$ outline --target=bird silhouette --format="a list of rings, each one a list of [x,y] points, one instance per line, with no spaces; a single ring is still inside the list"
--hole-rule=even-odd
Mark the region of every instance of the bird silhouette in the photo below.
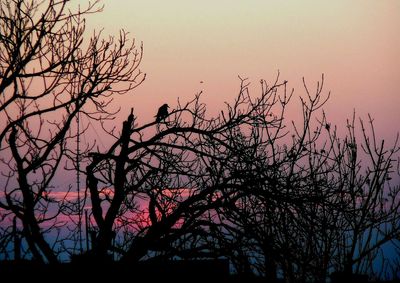
[[[325,129],[328,131],[330,131],[331,126],[330,123],[326,123],[325,125]]]
[[[168,108],[169,108],[168,104],[163,104],[158,110],[156,117],[156,122],[158,122],[158,123],[165,119],[169,114],[168,112]]]

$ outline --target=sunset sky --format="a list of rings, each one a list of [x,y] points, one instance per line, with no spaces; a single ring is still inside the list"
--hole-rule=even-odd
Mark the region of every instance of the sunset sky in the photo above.
[[[88,43],[92,35],[102,30],[102,36],[107,39],[109,35],[117,37],[121,29],[128,31],[130,40],[135,40],[138,49],[143,42],[144,51],[143,58],[139,69],[146,74],[146,79],[141,85],[125,94],[119,95],[115,92],[112,109],[107,108],[112,114],[115,109],[121,108],[115,120],[111,119],[106,121],[99,119],[88,120],[88,115],[79,115],[78,123],[74,123],[69,129],[65,136],[72,137],[64,149],[64,143],[50,155],[48,164],[38,157],[44,150],[35,148],[47,145],[45,136],[53,137],[59,135],[52,132],[58,125],[54,121],[64,121],[64,115],[70,115],[78,103],[67,105],[65,109],[48,112],[44,111],[39,115],[30,117],[24,111],[42,107],[47,104],[52,105],[63,102],[63,96],[59,94],[54,94],[51,101],[45,96],[39,100],[33,99],[27,108],[23,104],[14,106],[3,111],[9,119],[3,119],[3,124],[13,119],[12,115],[26,115],[29,119],[13,124],[4,139],[4,143],[11,145],[2,148],[0,167],[0,186],[4,186],[0,193],[0,200],[4,200],[7,192],[19,199],[30,197],[37,199],[41,192],[41,176],[51,176],[51,182],[45,185],[46,192],[42,194],[61,201],[68,189],[72,191],[64,200],[77,199],[81,200],[89,192],[93,193],[96,187],[92,187],[88,190],[89,184],[104,186],[102,193],[109,199],[113,198],[113,190],[117,188],[100,179],[90,178],[89,171],[93,166],[96,177],[101,176],[97,170],[105,170],[100,173],[107,172],[106,166],[96,161],[89,168],[87,156],[91,156],[93,161],[103,156],[98,154],[84,156],[84,151],[103,152],[110,149],[111,142],[122,146],[112,148],[112,154],[126,154],[123,150],[124,138],[118,139],[117,135],[121,133],[122,123],[127,117],[133,107],[137,125],[141,125],[155,121],[155,116],[159,107],[167,102],[172,110],[176,107],[178,100],[183,104],[193,99],[196,94],[202,92],[202,101],[207,104],[207,110],[209,115],[219,114],[222,109],[226,107],[225,103],[232,103],[238,94],[240,85],[239,77],[249,79],[251,95],[255,97],[261,93],[260,80],[264,80],[271,85],[279,72],[281,83],[288,80],[287,87],[295,90],[292,102],[298,108],[293,108],[285,115],[287,128],[283,127],[282,133],[288,129],[289,133],[278,142],[290,140],[291,136],[291,119],[295,120],[296,126],[303,123],[298,119],[301,112],[300,97],[307,96],[302,83],[304,77],[309,89],[314,92],[318,83],[324,75],[324,89],[325,97],[330,92],[330,99],[323,109],[327,115],[327,123],[338,127],[340,139],[346,130],[346,119],[351,118],[354,112],[367,123],[369,114],[373,117],[378,145],[381,139],[385,139],[385,148],[391,148],[400,130],[400,7],[400,0],[337,0],[333,1],[321,0],[196,0],[101,0],[100,5],[104,4],[104,10],[99,13],[90,14],[86,16],[87,20],[84,46]],[[177,159],[167,157],[166,167],[161,160],[155,171],[151,166],[143,172],[138,170],[138,176],[142,174],[151,178],[160,176],[160,180],[150,184],[138,182],[138,188],[146,185],[144,190],[148,195],[143,199],[132,193],[140,208],[146,206],[147,212],[144,208],[139,222],[135,219],[131,222],[146,225],[152,221],[157,232],[150,232],[151,237],[160,233],[157,228],[166,226],[154,217],[165,213],[156,203],[159,196],[165,197],[165,193],[158,193],[164,188],[174,192],[183,192],[187,194],[190,190],[205,187],[201,182],[199,186],[196,178],[193,182],[190,174],[186,175],[182,173],[191,170],[195,172],[207,172],[198,179],[214,174],[209,168],[187,160],[181,162],[190,164],[182,170],[173,164]],[[247,175],[248,168],[257,168],[248,165],[248,152],[246,147],[233,150],[234,156],[243,152],[246,158],[243,162],[246,166],[237,170],[231,170],[230,163],[220,161],[226,156],[230,158],[230,147],[218,141],[215,145],[220,151],[211,152],[219,163],[215,163],[213,157],[203,163],[209,162],[209,167],[219,172],[217,178],[223,178],[223,184],[228,183],[228,196],[230,192],[229,187],[232,179],[233,189],[240,182],[243,188],[254,187],[262,181],[247,183],[249,179]],[[282,158],[283,169],[288,159],[291,165],[291,173],[299,175],[303,183],[302,166],[303,159],[297,159],[294,153],[310,154],[310,164],[315,164],[312,158],[326,155],[326,161],[330,162],[331,150],[326,154],[324,144],[326,136],[333,136],[328,124],[321,124],[327,130],[316,143],[321,143],[321,151],[318,144],[314,148],[310,145],[296,147],[296,151],[282,147],[279,151],[285,159],[278,154],[278,159]],[[18,148],[27,158],[20,157],[21,163],[30,164],[27,168],[29,182],[33,191],[38,190],[39,194],[26,194],[20,195],[18,189],[23,184],[21,180],[22,170],[13,163],[18,159],[15,155],[15,143],[22,148]],[[217,185],[208,185],[205,191],[210,196],[211,203],[199,206],[218,211],[220,203],[224,209],[226,204],[224,187],[220,188],[216,180]],[[355,143],[346,140],[342,145],[347,155],[335,155],[336,161],[349,160],[356,156],[362,159],[362,146],[356,148],[357,144],[362,144],[359,127],[356,131],[359,135]],[[372,180],[366,177],[352,197],[354,204],[364,202],[362,193],[358,195],[365,188],[380,187],[380,177]],[[308,168],[308,163],[304,161],[306,175],[310,172],[312,179],[310,184],[322,192],[324,187],[329,188],[331,183],[324,183],[318,178],[320,173]],[[128,154],[133,167],[146,162],[151,164],[158,156],[144,144],[150,158],[144,158],[140,155]],[[15,137],[24,126],[27,128],[23,135],[29,136],[31,131],[40,138],[33,138],[29,140],[36,145],[29,147]],[[75,98],[74,94],[83,96],[86,102],[91,100],[85,87],[75,92],[75,85],[71,85],[71,93],[61,93],[70,99]],[[154,123],[151,128],[136,134],[145,140],[152,132],[159,132],[161,127],[167,127],[160,123]],[[154,140],[155,146],[160,148],[160,155],[167,154],[169,149],[173,153],[178,146],[172,146],[164,152],[163,137],[156,136]],[[53,177],[50,164],[59,164],[55,161],[58,153],[65,149],[68,154],[62,161]],[[400,175],[390,171],[390,176],[383,175],[382,179],[395,186],[400,184]],[[7,91],[19,100],[27,100],[32,97],[24,97],[26,93],[10,87]],[[274,175],[276,170],[280,169],[281,163],[275,160],[275,151],[271,151],[274,156],[273,162],[259,163],[266,167],[271,167]],[[182,153],[183,158],[190,159],[192,155],[197,158],[208,158],[210,154],[200,153],[188,150],[188,155]],[[71,10],[75,9],[77,4],[87,8],[89,0],[71,0]],[[285,188],[288,199],[293,188],[290,174]],[[110,161],[103,162],[118,167],[119,161],[124,159],[110,157]],[[93,203],[85,198],[85,208],[90,212],[91,204],[95,207],[96,199],[92,197]],[[101,235],[112,235],[105,230],[99,233],[100,252],[104,242]],[[341,197],[347,200],[347,195],[343,194],[341,188],[340,194],[334,190],[335,199]],[[337,173],[334,168],[332,178],[338,176],[347,178],[348,173]],[[107,217],[105,221],[100,221],[97,217],[98,227],[105,227],[109,221]],[[80,170],[75,170],[72,165],[75,160],[71,156],[77,156],[77,160]],[[40,79],[38,86],[51,85],[50,81]],[[11,213],[3,223],[4,227],[11,225]],[[136,186],[124,184],[123,190],[128,187],[131,192],[135,192]],[[72,60],[64,61],[56,59],[60,66],[68,65]],[[232,220],[220,218],[215,224],[224,224]],[[17,59],[5,61],[18,65],[21,60],[16,54]],[[62,215],[59,219],[72,222],[72,217]],[[208,134],[201,145],[207,145],[212,132]],[[104,129],[114,129],[115,136],[105,133]],[[169,183],[169,176],[171,172],[171,179],[176,178],[177,186],[172,186],[173,182]],[[179,205],[179,210],[186,212],[187,204]],[[80,72],[70,73],[73,78],[80,78]],[[363,159],[359,164],[367,166],[370,160]],[[186,178],[192,180],[182,186],[180,181]],[[263,158],[269,155],[266,148],[260,159],[264,162]],[[56,207],[55,203],[49,206],[50,215]],[[132,171],[132,182],[136,182],[136,171]],[[319,196],[315,204],[326,203]],[[189,143],[180,147],[185,149],[196,143]],[[166,142],[176,145],[179,141],[170,141],[165,138]],[[98,71],[94,70],[90,75],[98,77]],[[64,85],[56,81],[55,85],[63,89]],[[28,82],[28,87],[35,88],[35,83]],[[101,209],[92,209],[95,213],[100,211],[97,216],[102,214]],[[232,176],[225,177],[225,170],[229,171]],[[155,239],[151,238],[143,242],[153,243]],[[101,97],[95,102],[102,103],[105,98]],[[89,108],[94,106],[89,102],[84,106]],[[277,190],[276,182],[272,180],[273,188]],[[269,181],[268,177],[262,176],[261,180]],[[74,36],[72,32],[67,34],[69,39]],[[351,180],[351,191],[356,187]],[[40,34],[53,34],[41,30]],[[255,219],[258,220],[258,208],[256,210]],[[68,58],[74,58],[74,53],[70,53]],[[36,164],[42,164],[43,168],[37,168]],[[239,141],[240,134],[233,137]],[[113,85],[110,92],[118,88]],[[79,156],[83,156],[83,161],[79,162]],[[83,134],[78,134],[77,128],[81,130]],[[210,231],[215,225],[209,224]],[[14,160],[9,156],[14,152]],[[37,209],[35,213],[41,213],[41,209]],[[211,194],[208,186],[214,189]],[[366,136],[373,137],[369,131]],[[169,172],[170,163],[174,165]],[[23,236],[28,235],[25,231],[30,231],[25,229]],[[10,41],[6,33],[5,40]],[[116,184],[118,177],[112,180]],[[169,213],[171,205],[165,211]],[[95,61],[92,66],[99,66]],[[253,125],[260,125],[255,120]],[[355,155],[355,148],[360,150]],[[229,201],[229,208],[234,202]],[[76,155],[72,154],[76,147]],[[394,157],[399,158],[399,152]],[[199,198],[204,196],[202,191]],[[63,53],[63,49],[56,47]],[[233,201],[240,200],[233,197]],[[82,74],[87,71],[83,68]],[[32,69],[36,66],[34,61]],[[279,182],[281,175],[277,176]],[[215,143],[213,138],[210,143]],[[255,175],[264,173],[256,172]],[[24,207],[29,207],[24,202]],[[248,257],[251,262],[253,257]],[[60,112],[64,113],[56,117]],[[254,152],[258,153],[258,147]],[[223,164],[229,164],[228,168]],[[18,168],[20,175],[16,173]],[[106,91],[110,90],[107,85]],[[131,140],[130,145],[135,143]],[[82,173],[85,169],[87,174]],[[275,258],[271,259],[274,264]],[[97,256],[96,252],[91,254]],[[229,141],[229,145],[234,144]],[[132,201],[125,196],[127,200]],[[167,239],[172,237],[163,237]]]
[[[144,44],[144,58],[140,69],[148,74],[146,81],[136,90],[117,101],[122,107],[121,114],[124,118],[132,105],[140,121],[146,122],[153,117],[159,106],[165,102],[173,107],[178,97],[185,102],[202,89],[204,94],[204,100],[209,103],[211,111],[222,107],[224,101],[232,101],[238,91],[239,83],[237,76],[248,77],[252,84],[252,93],[259,94],[259,79],[273,80],[279,69],[282,80],[289,80],[289,86],[295,88],[297,96],[304,94],[301,82],[303,75],[312,89],[324,72],[326,92],[331,91],[331,99],[325,108],[333,124],[343,124],[354,110],[365,119],[368,112],[374,117],[377,129],[385,138],[393,138],[398,130],[400,97],[400,1],[366,1],[310,1],[220,0],[216,1],[208,0],[198,1],[158,0],[138,1],[114,0],[105,2],[104,12],[88,17],[88,30],[104,28],[104,35],[115,34],[122,28],[130,32],[131,37]]]

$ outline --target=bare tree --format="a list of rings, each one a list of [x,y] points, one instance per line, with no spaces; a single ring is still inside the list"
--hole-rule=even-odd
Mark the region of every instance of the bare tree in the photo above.
[[[7,0],[0,3],[0,117],[1,121],[0,136],[0,147],[2,158],[2,191],[0,206],[4,218],[16,216],[22,227],[22,235],[35,259],[48,262],[57,262],[57,251],[52,243],[45,237],[45,233],[57,231],[60,225],[58,216],[66,207],[66,194],[61,200],[52,197],[52,182],[55,174],[65,163],[67,157],[73,157],[75,153],[71,142],[77,134],[82,134],[85,128],[78,133],[72,125],[78,115],[101,121],[112,118],[115,113],[109,107],[113,95],[124,93],[134,88],[144,80],[144,76],[138,69],[142,56],[142,47],[136,48],[135,42],[130,42],[125,31],[121,31],[119,36],[104,39],[100,33],[94,33],[90,38],[85,40],[85,21],[84,16],[102,10],[97,1],[91,3],[85,8],[74,8],[69,0],[57,1],[37,1]],[[84,154],[90,147],[82,150]]]
[[[244,133],[254,125],[261,123],[267,126],[275,127],[280,121],[271,114],[271,103],[277,103],[276,90],[287,85],[277,81],[257,98],[253,98],[249,95],[247,82],[243,80],[236,101],[217,117],[207,117],[205,105],[200,102],[200,94],[194,100],[184,105],[178,103],[161,124],[156,121],[141,126],[135,125],[133,112],[124,123],[120,135],[110,132],[117,140],[107,152],[93,152],[91,156],[92,160],[87,169],[87,183],[90,193],[93,215],[99,231],[93,253],[105,255],[110,249],[118,250],[123,260],[138,260],[150,255],[160,255],[169,249],[172,254],[185,254],[175,246],[179,242],[181,247],[191,242],[181,240],[190,238],[193,242],[200,236],[207,233],[207,225],[214,225],[210,219],[210,213],[223,204],[228,195],[233,195],[246,185],[234,168],[246,150],[253,150],[254,145],[236,142],[245,137]],[[119,235],[122,230],[125,237],[123,243],[118,247],[112,247],[111,238],[113,234]],[[209,246],[198,247],[191,249],[192,256],[205,251]]]
[[[322,109],[329,97],[322,94],[323,78],[312,95],[304,81],[306,96],[300,99],[303,121],[287,121],[287,107],[292,100],[293,91],[287,91],[287,82],[279,83],[278,79],[269,87],[265,81],[261,82],[261,94],[253,99],[249,94],[247,80],[242,80],[239,94],[235,101],[216,117],[207,118],[206,107],[200,101],[200,95],[185,105],[178,104],[162,122],[155,121],[141,126],[137,125],[132,111],[119,133],[108,131],[117,140],[106,152],[92,152],[86,171],[93,215],[98,233],[92,251],[99,259],[111,252],[117,252],[123,261],[135,261],[148,258],[209,258],[228,257],[238,273],[262,275],[274,280],[280,272],[288,282],[307,281],[325,282],[331,272],[344,270],[358,273],[367,272],[383,244],[394,240],[398,232],[398,187],[385,186],[394,173],[395,157],[399,149],[396,143],[387,150],[377,145],[371,120],[371,133],[367,133],[361,120],[362,142],[357,145],[354,122],[348,124],[349,133],[340,139],[336,128],[329,123]],[[358,160],[357,146],[364,150],[364,156]]]
[[[347,125],[349,135],[343,140],[335,139],[334,158],[337,165],[337,181],[334,188],[336,193],[331,201],[336,204],[340,222],[340,226],[338,238],[338,250],[335,258],[338,269],[347,272],[365,273],[374,271],[373,263],[384,244],[395,240],[399,232],[400,208],[399,204],[400,186],[392,184],[391,180],[398,172],[397,162],[399,149],[397,138],[391,147],[385,146],[385,141],[379,141],[376,136],[372,118],[369,116],[369,130],[365,127],[364,122],[360,120],[360,140],[358,142],[354,115]]]
[[[274,113],[282,113],[276,121],[281,122],[274,127],[254,124],[252,130],[239,139],[230,138],[237,142],[235,148],[243,148],[243,144],[252,146],[239,153],[231,170],[241,177],[241,183],[245,184],[246,190],[230,196],[218,210],[221,219],[213,233],[215,248],[230,251],[228,255],[239,273],[255,273],[274,280],[279,272],[289,282],[304,282],[308,281],[325,282],[329,274],[335,271],[344,272],[348,276],[354,273],[374,274],[373,261],[386,256],[382,252],[383,245],[395,241],[399,231],[399,186],[393,186],[390,181],[398,172],[396,165],[399,149],[397,141],[385,149],[384,142],[377,141],[371,117],[369,121],[371,132],[367,132],[362,120],[360,120],[360,131],[356,131],[354,120],[350,120],[347,126],[348,132],[341,138],[336,129],[327,120],[325,113],[319,111],[328,99],[322,95],[323,79],[312,96],[305,83],[306,97],[301,99],[303,121],[290,122],[286,118],[285,109],[290,97],[282,94],[275,107],[281,110]],[[356,138],[357,134],[361,136],[360,143]]]
[[[138,69],[142,56],[142,48],[129,41],[126,32],[121,31],[118,37],[105,38],[97,31],[86,41],[84,16],[102,10],[97,1],[84,8],[74,8],[69,1],[39,1],[5,0],[0,5],[0,125],[1,181],[3,185],[0,195],[0,250],[6,258],[23,258],[28,255],[42,262],[58,262],[60,249],[69,250],[61,229],[66,223],[72,234],[72,242],[76,241],[84,204],[91,204],[87,224],[92,230],[91,259],[107,260],[112,252],[120,261],[131,262],[147,259],[229,258],[237,273],[246,276],[263,276],[275,281],[280,273],[287,282],[325,282],[331,272],[358,273],[374,273],[373,262],[384,253],[382,247],[388,243],[399,244],[399,187],[391,180],[398,172],[399,144],[388,145],[377,139],[371,117],[367,128],[361,119],[360,130],[356,130],[355,115],[347,124],[347,132],[341,136],[337,127],[332,126],[322,108],[330,97],[323,94],[323,77],[313,94],[304,81],[305,95],[300,98],[301,120],[289,121],[287,108],[293,101],[293,92],[278,78],[270,85],[262,79],[260,95],[252,96],[249,92],[248,81],[242,79],[237,98],[216,116],[209,116],[199,94],[186,104],[179,102],[168,110],[168,105],[162,105],[158,118],[139,126],[133,110],[120,127],[114,125],[110,130],[104,121],[114,118],[118,110],[111,109],[113,96],[132,90],[146,78]],[[75,149],[74,139],[88,129],[74,127],[75,119],[83,117],[98,122],[113,143],[101,152],[94,141],[83,148]],[[55,197],[53,183],[57,172],[64,170],[63,166],[86,175],[85,199],[69,198],[71,187],[64,190],[60,197]],[[82,171],[78,163],[86,165]]]

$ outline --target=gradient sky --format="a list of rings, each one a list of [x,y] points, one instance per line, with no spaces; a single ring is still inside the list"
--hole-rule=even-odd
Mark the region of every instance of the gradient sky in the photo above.
[[[131,104],[142,122],[152,119],[158,107],[165,102],[173,106],[178,98],[188,100],[197,92],[204,90],[204,100],[210,103],[210,110],[221,108],[224,101],[232,101],[238,91],[239,83],[237,76],[248,77],[252,83],[254,95],[259,93],[259,80],[263,78],[271,81],[280,69],[282,80],[289,80],[289,87],[294,87],[297,95],[305,94],[300,84],[303,75],[312,88],[321,75],[325,74],[325,90],[333,95],[325,109],[334,124],[343,124],[346,117],[351,116],[354,108],[365,119],[368,112],[374,117],[378,133],[390,139],[398,131],[400,96],[400,1],[371,0],[353,1],[306,1],[226,0],[180,1],[151,0],[141,1],[113,0],[104,2],[104,12],[89,17],[88,30],[104,28],[104,34],[115,34],[122,28],[130,32],[131,36],[144,43],[144,57],[141,69],[147,73],[147,79],[141,87],[117,101],[122,105],[121,115],[125,118]]]
[[[369,112],[374,118],[378,136],[392,142],[400,128],[400,0],[337,0],[333,1],[299,0],[138,0],[104,0],[104,12],[88,16],[87,35],[94,29],[103,31],[104,35],[118,35],[118,29],[124,29],[129,32],[131,37],[144,44],[144,56],[141,68],[147,75],[147,79],[141,86],[129,93],[116,99],[116,107],[121,107],[119,119],[125,119],[133,106],[140,123],[151,122],[160,105],[167,103],[173,108],[177,100],[186,101],[202,90],[204,101],[208,103],[210,112],[219,111],[225,101],[230,102],[237,96],[240,81],[237,76],[248,77],[252,85],[251,91],[256,95],[260,93],[259,80],[273,81],[279,69],[282,80],[288,80],[288,86],[296,89],[294,102],[299,102],[296,96],[303,95],[302,77],[306,78],[311,89],[325,73],[325,92],[331,91],[331,98],[325,108],[331,122],[345,129],[346,118],[351,116],[354,108],[364,120]],[[65,187],[75,181],[74,172],[61,172],[57,180],[64,179],[58,186]],[[75,3],[85,4],[88,0],[74,0]]]

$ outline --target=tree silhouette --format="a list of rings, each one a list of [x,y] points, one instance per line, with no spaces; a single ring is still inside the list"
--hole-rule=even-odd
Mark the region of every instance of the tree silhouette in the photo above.
[[[99,230],[94,251],[103,255],[112,248],[110,235],[113,229],[118,234],[122,231],[137,231],[117,248],[123,260],[138,260],[146,256],[148,252],[159,252],[162,257],[167,250],[172,253],[184,236],[195,237],[206,232],[202,226],[209,222],[206,214],[224,204],[225,194],[235,194],[234,188],[239,185],[239,176],[234,172],[230,172],[228,176],[218,176],[217,172],[226,170],[231,156],[239,150],[233,140],[232,135],[239,137],[242,126],[250,125],[258,121],[271,125],[278,122],[269,116],[269,100],[275,89],[284,86],[277,83],[256,99],[251,98],[248,92],[247,85],[243,80],[240,93],[232,106],[215,118],[206,117],[206,106],[200,102],[200,94],[194,100],[184,105],[179,104],[170,114],[170,122],[162,128],[158,128],[157,121],[140,126],[134,126],[135,122],[131,119],[125,120],[120,136],[110,132],[115,137],[116,141],[107,152],[92,152],[92,161],[87,168],[87,182],[90,192],[93,215]],[[112,193],[107,195],[103,193],[105,189]],[[145,132],[154,134],[145,137]],[[195,248],[201,253],[200,247]]]
[[[348,273],[373,273],[372,263],[385,243],[395,240],[398,233],[399,209],[398,205],[399,187],[389,186],[390,176],[394,173],[395,157],[399,149],[396,143],[387,150],[368,136],[376,137],[372,122],[369,135],[360,119],[362,141],[357,143],[354,120],[348,124],[348,134],[340,138],[335,127],[331,127],[322,108],[329,97],[322,94],[323,79],[312,95],[304,82],[306,94],[301,100],[303,121],[287,121],[286,110],[293,96],[286,88],[287,82],[278,83],[278,79],[269,87],[265,81],[261,82],[262,94],[254,99],[248,94],[248,81],[242,80],[239,95],[231,105],[217,117],[209,118],[199,96],[187,104],[177,106],[170,114],[170,123],[160,128],[153,122],[140,126],[135,124],[132,114],[124,123],[121,134],[110,133],[117,140],[107,152],[95,152],[86,172],[94,216],[99,232],[93,253],[105,256],[108,251],[115,251],[123,261],[135,262],[147,258],[229,258],[238,273],[247,276],[254,274],[263,275],[274,281],[280,272],[289,282],[313,280],[323,283],[334,270]],[[113,230],[119,238],[119,243],[112,245],[111,238]],[[362,148],[364,156],[360,160],[358,148]]]
[[[230,256],[239,273],[250,269],[245,265],[252,266],[253,271],[274,280],[279,272],[290,282],[304,282],[308,280],[325,282],[330,273],[337,271],[347,274],[360,273],[378,276],[380,271],[373,267],[374,260],[384,255],[382,248],[388,242],[395,243],[399,230],[399,186],[390,185],[391,176],[396,173],[396,161],[399,148],[396,140],[392,147],[384,148],[384,142],[377,142],[372,120],[369,116],[369,133],[360,119],[360,142],[356,138],[357,134],[354,116],[347,124],[348,133],[342,138],[338,137],[337,129],[329,126],[325,114],[313,124],[311,119],[315,113],[325,102],[321,96],[321,90],[318,86],[315,96],[307,95],[309,101],[302,99],[303,113],[303,121],[297,121],[301,128],[293,124],[294,132],[291,143],[285,142],[285,134],[277,139],[270,139],[275,135],[265,134],[266,145],[261,152],[254,151],[248,158],[248,169],[240,171],[246,178],[248,193],[230,202],[229,206],[223,206],[219,212],[230,226],[222,225],[216,233],[215,246],[227,246],[231,252]],[[285,129],[284,121],[279,129]],[[263,136],[259,132],[256,136]]]
[[[145,261],[166,263],[170,260],[228,259],[235,272],[246,279],[258,276],[273,282],[281,277],[287,282],[326,282],[329,276],[333,278],[355,274],[382,275],[374,268],[377,258],[386,260],[383,247],[389,244],[398,247],[400,228],[400,187],[395,182],[399,171],[397,138],[391,146],[377,137],[371,116],[366,124],[361,118],[357,123],[355,113],[347,123],[345,132],[331,123],[323,109],[329,98],[323,91],[324,76],[312,93],[304,80],[304,95],[299,96],[300,118],[292,121],[287,109],[295,103],[294,91],[279,76],[271,83],[262,80],[259,95],[250,94],[248,79],[240,79],[239,94],[215,116],[209,115],[200,93],[187,103],[178,102],[168,111],[168,104],[162,105],[151,122],[139,124],[133,109],[121,125],[106,123],[116,117],[118,110],[112,109],[113,96],[135,89],[145,78],[138,68],[142,57],[142,48],[129,41],[125,32],[121,31],[118,37],[103,38],[100,32],[86,39],[84,15],[102,11],[97,1],[82,9],[74,10],[69,1],[38,1],[6,0],[0,3],[0,123],[1,181],[3,185],[0,194],[0,251],[2,259],[32,258],[40,262],[59,263],[61,253],[76,253],[80,240],[78,236],[83,207],[87,208],[85,215],[87,246],[74,261],[96,263],[115,260],[130,264]],[[55,197],[56,175],[73,169],[86,176],[86,189],[82,199],[77,199],[70,189]],[[101,151],[95,141],[77,149],[74,140],[88,129],[75,126],[77,118],[88,119],[97,125],[112,142]],[[397,272],[398,257],[385,267]]]
[[[121,31],[118,38],[110,37],[104,40],[100,33],[95,33],[89,40],[85,40],[85,23],[84,16],[102,10],[97,1],[88,4],[86,8],[73,9],[67,1],[15,1],[5,0],[0,3],[0,118],[2,122],[0,130],[0,149],[2,157],[2,197],[0,201],[0,207],[4,216],[13,215],[17,218],[22,235],[28,246],[30,252],[36,260],[48,262],[57,262],[57,251],[54,247],[54,243],[49,243],[44,234],[58,231],[61,224],[56,216],[67,211],[67,195],[61,199],[54,199],[51,195],[54,176],[67,158],[75,158],[72,142],[77,133],[72,126],[78,114],[82,117],[101,121],[112,118],[114,114],[109,107],[113,95],[124,93],[134,88],[143,81],[144,76],[138,69],[142,54],[141,46],[138,51],[133,43],[128,40],[125,32]],[[5,229],[4,237],[11,229]],[[80,129],[80,135],[86,129]],[[82,150],[83,155],[88,148]]]

